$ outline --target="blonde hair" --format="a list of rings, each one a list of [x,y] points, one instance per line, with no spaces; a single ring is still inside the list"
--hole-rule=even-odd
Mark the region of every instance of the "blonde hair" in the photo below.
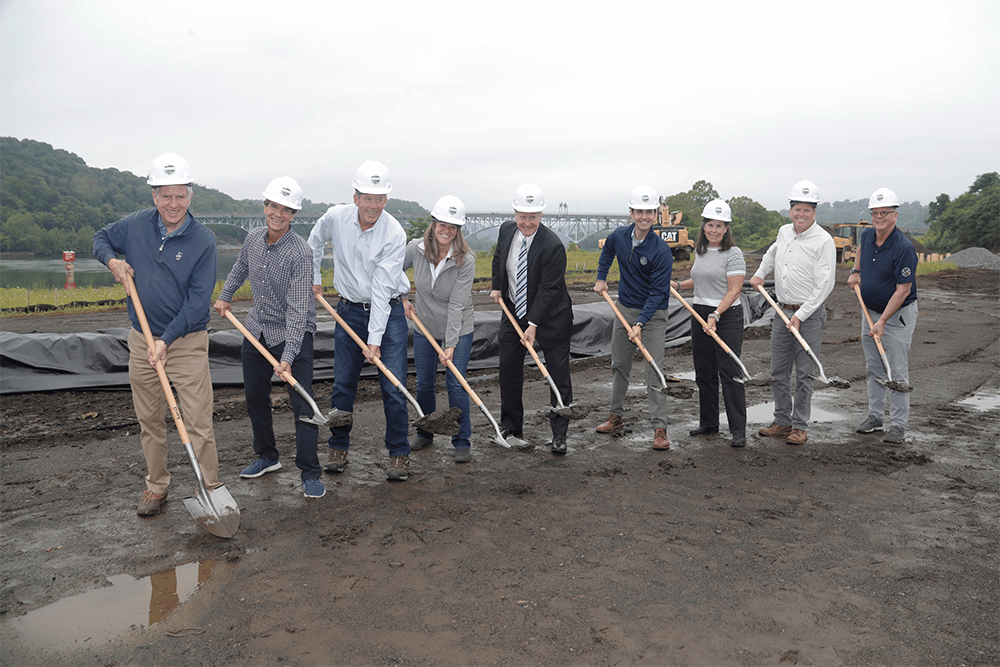
[[[425,258],[432,264],[437,264],[439,248],[433,232],[436,224],[448,224],[431,217],[430,222],[424,234],[423,238]],[[457,229],[456,235],[452,242],[453,255],[456,266],[462,266],[470,249],[463,235],[461,226],[454,225]]]

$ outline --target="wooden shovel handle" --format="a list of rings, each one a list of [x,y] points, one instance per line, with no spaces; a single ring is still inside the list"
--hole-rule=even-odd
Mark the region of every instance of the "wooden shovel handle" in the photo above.
[[[445,361],[447,366],[473,400],[477,407],[483,405],[481,400],[468,383],[466,379],[450,359]],[[444,351],[433,337],[419,318],[414,310],[411,314],[413,321],[439,355],[443,355]]]
[[[233,315],[231,311],[227,311],[225,316],[245,337],[272,366],[280,365],[278,360],[268,351],[266,347],[256,340],[240,321]],[[289,371],[284,371],[281,376],[289,385],[293,387],[298,384]]]
[[[315,298],[319,301],[335,320],[337,324],[343,328],[359,346],[363,350],[367,350],[370,348],[339,315],[335,310],[325,299],[322,295],[317,294]],[[400,383],[396,377],[391,372],[379,358],[373,357],[371,361],[390,381],[394,386],[399,387]]]
[[[670,292],[691,314],[704,328],[706,326],[706,322],[681,296],[673,287],[670,287]],[[726,353],[736,358],[736,356],[716,332],[711,332],[710,334]]]
[[[880,353],[885,356],[885,352],[880,340],[880,336],[874,332],[874,323],[869,311],[862,297],[859,284],[855,284],[853,287],[857,295],[861,308],[868,323],[873,338]]]
[[[613,310],[619,320],[627,331],[631,331],[632,327],[614,303],[608,294],[607,290],[601,292],[602,295]],[[645,358],[650,364],[655,364],[650,354],[641,341],[640,339],[634,342]]]
[[[158,360],[156,364],[156,370],[182,443],[191,443],[162,362]],[[126,273],[127,286],[148,347],[150,351],[155,350],[155,342],[131,275]]]
[[[549,374],[532,346],[523,343],[524,333],[514,317],[506,306],[502,296],[499,302],[499,304],[510,321],[519,337],[522,339],[522,343],[530,353],[543,376],[547,378]]]
[[[766,291],[762,285],[758,285],[756,289],[761,293],[775,311],[788,326],[790,324],[790,320],[779,306],[775,302]],[[811,348],[796,328],[792,327],[791,330],[794,335],[806,351],[811,351]]]

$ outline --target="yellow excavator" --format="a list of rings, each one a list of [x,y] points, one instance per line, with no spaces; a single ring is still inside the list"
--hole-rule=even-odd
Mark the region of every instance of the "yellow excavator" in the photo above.
[[[870,221],[861,220],[857,223],[839,223],[831,225],[824,225],[824,227],[833,237],[836,250],[836,260],[838,264],[852,261],[856,258],[859,245],[860,234],[863,230],[872,226]]]

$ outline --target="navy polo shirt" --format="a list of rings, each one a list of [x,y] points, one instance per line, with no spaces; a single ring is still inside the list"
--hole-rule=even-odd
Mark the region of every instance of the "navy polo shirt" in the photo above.
[[[908,305],[917,299],[916,278],[917,257],[913,244],[895,227],[880,248],[876,243],[876,235],[873,227],[862,231],[860,238],[859,258],[861,293],[867,307],[878,312],[884,311],[895,291],[897,284],[910,284],[910,293],[900,307]]]

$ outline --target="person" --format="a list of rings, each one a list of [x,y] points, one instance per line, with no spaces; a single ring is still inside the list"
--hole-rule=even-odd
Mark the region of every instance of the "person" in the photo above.
[[[892,391],[876,381],[885,373],[875,341],[876,336],[881,340],[894,381],[909,384],[908,358],[918,314],[916,280],[917,258],[912,242],[896,227],[899,202],[895,192],[881,187],[873,193],[869,202],[873,227],[862,231],[859,241],[859,250],[848,280],[849,288],[860,285],[862,297],[874,320],[874,328],[869,327],[867,320],[862,314],[862,343],[867,371],[868,416],[856,429],[859,434],[884,430],[883,420],[888,398],[890,426],[882,441],[897,444],[904,441],[909,412],[909,393]]]
[[[156,516],[166,500],[171,476],[167,469],[166,415],[167,400],[155,368],[161,361],[176,391],[178,403],[208,490],[219,487],[218,460],[212,418],[213,392],[208,363],[210,305],[217,272],[217,249],[214,234],[188,211],[193,196],[191,164],[175,153],[164,153],[152,161],[147,175],[155,208],[141,210],[104,227],[93,236],[93,254],[125,287],[129,297],[138,296],[155,340],[153,349],[149,350],[131,297],[128,302],[129,329],[129,377],[133,402],[140,428],[140,439],[147,467],[146,490],[142,493],[137,510],[138,516]],[[136,294],[129,293],[126,274],[133,277]]]
[[[384,210],[392,187],[389,171],[378,161],[366,161],[355,170],[353,203],[333,206],[317,221],[308,239],[313,252],[313,291],[316,296],[322,294],[321,263],[325,246],[331,242],[334,262],[334,287],[340,296],[336,312],[367,345],[363,351],[341,326],[335,330],[334,384],[331,399],[331,407],[352,413],[363,363],[378,358],[398,378],[405,382],[407,370],[407,329],[402,302],[411,287],[402,268],[405,256],[406,234],[398,221]],[[380,372],[379,377],[386,423],[385,443],[390,459],[387,475],[389,481],[405,481],[409,474],[408,410],[405,397]],[[331,427],[329,458],[323,469],[332,474],[342,473],[347,464],[352,424]]]
[[[630,225],[617,228],[607,236],[600,256],[594,291],[600,294],[608,290],[606,279],[613,262],[617,259],[620,274],[617,305],[623,316],[634,324],[627,330],[615,316],[613,324],[611,365],[613,376],[610,414],[607,420],[595,429],[600,434],[621,434],[624,428],[624,405],[637,340],[642,342],[658,367],[664,358],[669,299],[669,291],[673,262],[671,249],[659,235],[649,231],[656,222],[659,197],[650,186],[640,185],[631,192],[629,204]],[[652,449],[665,450],[670,448],[667,427],[668,406],[665,395],[659,389],[659,375],[647,364],[645,375],[653,436]]]
[[[279,362],[274,366],[245,338],[242,344],[242,360],[245,396],[253,433],[253,449],[258,458],[239,474],[244,479],[257,478],[281,468],[274,432],[270,399],[272,373],[279,377],[287,371],[311,395],[312,391],[314,334],[316,329],[315,300],[312,291],[312,252],[307,242],[289,228],[295,216],[302,207],[302,189],[293,178],[280,177],[270,181],[263,194],[266,225],[250,231],[214,305],[215,309],[222,318],[230,311],[233,296],[246,280],[250,280],[253,305],[246,318],[246,328]],[[300,470],[305,498],[320,498],[325,494],[317,451],[318,426],[299,420],[300,415],[312,416],[312,407],[288,384],[288,392],[294,415],[296,439],[296,465]]]
[[[738,357],[741,353],[744,329],[744,316],[740,297],[746,272],[746,264],[741,249],[735,245],[730,226],[732,219],[731,206],[721,199],[714,199],[705,206],[702,214],[703,220],[695,247],[695,260],[687,280],[671,283],[677,289],[694,289],[692,306],[706,323],[703,328],[692,315],[691,322],[691,344],[696,383],[698,387],[700,412],[698,427],[689,432],[693,436],[714,434],[719,432],[719,391],[720,381],[733,448],[746,446],[746,409],[745,386],[737,380],[742,374],[740,367],[711,336],[714,331]]]
[[[807,440],[807,426],[810,419],[814,364],[811,358],[791,332],[794,327],[818,356],[826,319],[825,301],[834,287],[836,253],[832,236],[816,223],[816,209],[819,201],[818,188],[811,181],[800,181],[793,186],[790,196],[790,223],[780,227],[776,240],[766,251],[759,267],[751,279],[751,286],[756,289],[773,268],[778,305],[791,318],[787,327],[780,318],[775,317],[771,334],[772,387],[775,403],[773,423],[758,431],[764,437],[784,437],[789,445],[803,445]],[[796,386],[794,400],[791,393],[790,380],[793,364],[796,371]]]
[[[437,200],[431,212],[431,219],[422,239],[413,239],[406,248],[404,271],[413,266],[416,308],[408,300],[403,303],[406,316],[412,320],[414,312],[444,350],[444,354],[438,355],[421,331],[414,329],[413,343],[416,372],[416,397],[425,415],[434,412],[436,403],[435,388],[438,362],[451,361],[464,376],[467,370],[473,341],[474,313],[471,289],[475,274],[475,258],[462,233],[467,208],[459,197],[447,195]],[[450,406],[462,409],[459,433],[451,437],[456,463],[465,463],[471,460],[470,436],[471,432],[469,396],[453,373],[446,369],[445,378]],[[432,444],[433,434],[418,429],[410,450],[420,450]]]
[[[558,235],[541,223],[545,202],[543,192],[535,184],[525,183],[515,191],[513,201],[515,220],[506,222],[501,226],[492,263],[492,289],[490,296],[496,304],[502,299],[516,318],[525,336],[520,337],[506,316],[501,317],[499,333],[499,374],[501,398],[501,430],[504,437],[511,435],[520,439],[523,434],[523,368],[527,345],[533,345],[537,341],[544,354],[546,367],[567,406],[573,400],[569,367],[569,352],[573,318],[572,303],[565,283],[566,251]],[[552,433],[551,452],[560,455],[567,453],[566,437],[569,418],[552,411],[549,416]],[[551,406],[559,405],[554,393],[550,391]]]

